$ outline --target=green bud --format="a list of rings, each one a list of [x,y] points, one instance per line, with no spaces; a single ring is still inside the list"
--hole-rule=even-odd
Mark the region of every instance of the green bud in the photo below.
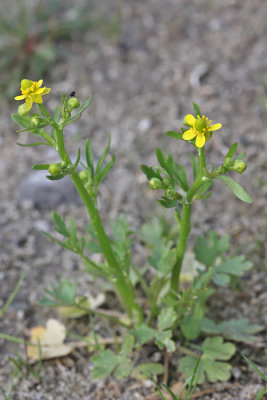
[[[65,111],[64,116],[65,120],[66,119],[71,117],[71,112],[69,111]]]
[[[26,108],[26,104],[23,104],[18,107],[18,112],[17,110],[18,115],[23,116],[27,114],[28,112]]]
[[[88,179],[88,176],[87,171],[83,170],[81,171],[80,171],[79,175],[82,180],[84,181]]]
[[[226,157],[223,164],[223,167],[228,168],[232,166],[233,164],[233,159],[232,161],[231,157]]]
[[[160,179],[153,177],[155,178],[152,178],[149,182],[150,188],[153,190],[161,189],[163,186],[162,181]]]
[[[52,165],[51,163],[48,169],[48,172],[53,176],[55,177],[60,175],[62,173],[62,169],[60,164],[58,163],[53,163]]]
[[[239,173],[240,174],[241,174],[245,171],[247,167],[246,163],[242,160],[241,160],[235,159],[237,160],[234,160],[233,166],[229,168],[229,170],[233,170]]]
[[[169,197],[173,198],[177,197],[177,194],[174,188],[168,188],[165,192],[166,196]]]
[[[35,116],[34,115],[31,119],[31,124],[36,127],[38,127],[40,124],[40,119]]]
[[[80,104],[79,100],[75,97],[71,97],[68,101],[68,105],[70,110],[77,108],[81,105]]]
[[[63,169],[67,167],[67,162],[66,161],[62,161],[60,164],[61,168]]]
[[[163,184],[165,188],[168,188],[170,184],[170,179],[169,178],[165,178],[164,180],[163,178]]]

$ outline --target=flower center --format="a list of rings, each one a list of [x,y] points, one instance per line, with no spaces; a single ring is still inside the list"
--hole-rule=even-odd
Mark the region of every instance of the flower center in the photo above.
[[[205,119],[203,118],[199,118],[201,119],[197,119],[195,122],[195,126],[194,126],[195,128],[198,132],[203,133],[203,130],[206,128],[207,124]]]

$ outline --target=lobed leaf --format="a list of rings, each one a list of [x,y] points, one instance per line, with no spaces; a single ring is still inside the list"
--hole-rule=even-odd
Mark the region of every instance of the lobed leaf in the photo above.
[[[236,320],[237,319],[230,319],[232,320],[222,322],[218,324],[215,323],[211,320],[207,318],[204,318],[201,323],[202,330],[206,333],[213,334],[221,334],[227,338],[232,340],[250,344],[255,343],[258,339],[252,334],[260,332],[264,328],[258,325],[254,325],[250,324],[248,319],[245,318]]]

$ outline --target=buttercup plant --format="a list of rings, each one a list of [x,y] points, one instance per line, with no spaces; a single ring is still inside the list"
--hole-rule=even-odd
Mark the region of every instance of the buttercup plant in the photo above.
[[[229,247],[229,236],[220,237],[211,231],[207,239],[198,236],[194,249],[195,261],[199,267],[189,287],[181,287],[181,273],[191,227],[191,213],[195,201],[209,199],[214,179],[219,179],[229,187],[237,198],[251,204],[251,198],[233,178],[226,175],[230,172],[243,173],[246,168],[245,152],[236,157],[237,143],[232,144],[221,165],[209,169],[206,162],[205,145],[222,126],[219,122],[214,124],[200,112],[199,106],[193,103],[195,115],[187,114],[181,132],[169,131],[166,135],[177,140],[187,140],[197,154],[197,161],[192,154],[193,182],[189,183],[186,169],[180,164],[176,163],[172,156],[165,156],[161,149],[156,150],[158,165],[152,167],[145,165],[140,166],[149,181],[150,189],[163,191],[159,202],[164,208],[174,208],[174,218],[177,223],[177,232],[169,235],[160,222],[149,222],[143,226],[137,236],[151,250],[147,265],[141,269],[133,265],[131,258],[132,232],[124,216],[110,223],[112,234],[108,235],[101,218],[98,207],[98,187],[114,164],[115,156],[106,162],[110,146],[110,139],[100,158],[95,164],[90,138],[85,141],[85,164],[80,161],[80,150],[77,155],[76,160],[72,161],[65,147],[64,127],[80,118],[89,105],[91,98],[81,105],[76,97],[68,97],[63,93],[61,107],[57,106],[52,115],[43,104],[43,96],[49,93],[50,89],[42,87],[43,81],[34,82],[24,78],[21,83],[21,95],[15,99],[26,101],[11,118],[23,128],[18,132],[28,131],[42,140],[28,145],[33,146],[47,145],[55,149],[59,158],[57,163],[33,165],[34,170],[44,170],[48,172],[47,179],[57,181],[69,175],[86,208],[90,221],[86,223],[88,235],[78,238],[75,223],[71,218],[69,225],[54,211],[55,230],[64,238],[60,240],[47,233],[43,233],[57,244],[79,255],[84,262],[86,271],[95,276],[102,277],[110,282],[127,316],[118,316],[95,309],[86,297],[77,298],[75,285],[65,279],[48,290],[41,301],[42,305],[58,307],[65,316],[90,314],[110,319],[122,327],[122,347],[116,352],[110,349],[103,349],[92,358],[94,365],[92,378],[103,378],[114,372],[117,379],[130,375],[140,376],[163,373],[163,367],[159,364],[140,365],[133,369],[131,365],[131,352],[152,341],[161,349],[165,349],[165,368],[168,353],[178,349],[188,355],[181,361],[180,370],[189,378],[193,373],[198,356],[189,346],[202,352],[198,367],[198,382],[203,382],[206,376],[212,382],[229,379],[231,365],[224,361],[230,359],[235,351],[235,344],[223,341],[224,337],[233,341],[254,342],[255,334],[261,327],[249,324],[247,320],[230,320],[219,324],[205,317],[207,299],[214,293],[214,285],[224,286],[231,282],[232,277],[240,276],[253,266],[241,256],[227,258],[225,254]],[[201,346],[189,345],[190,341],[199,337],[201,333],[216,335],[205,339]],[[91,253],[103,253],[103,262],[97,262],[92,258]],[[187,343],[187,349],[178,345],[178,339]],[[146,301],[146,308],[141,307],[140,297]],[[33,103],[37,103],[37,112],[32,112]]]

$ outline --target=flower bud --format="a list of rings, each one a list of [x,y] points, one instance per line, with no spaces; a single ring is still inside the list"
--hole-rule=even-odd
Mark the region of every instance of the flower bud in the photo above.
[[[169,178],[165,178],[164,180],[163,178],[163,184],[165,188],[168,188],[170,184],[170,179]]]
[[[70,110],[75,109],[73,108],[77,108],[81,105],[80,104],[79,100],[75,97],[71,97],[68,101],[68,105]]]
[[[241,174],[245,171],[247,167],[246,163],[242,160],[241,160],[235,159],[237,160],[234,160],[233,166],[229,168],[229,170],[233,170],[239,173],[240,174]]]
[[[175,198],[177,194],[174,188],[168,188],[165,192],[167,197]]]
[[[88,175],[86,171],[85,170],[81,170],[83,171],[80,171],[79,175],[82,180],[85,181],[88,179]]]
[[[52,165],[51,163],[48,169],[48,172],[53,176],[55,177],[60,175],[62,173],[62,169],[59,163],[53,163]]]
[[[226,157],[223,164],[223,167],[228,168],[232,166],[233,164],[233,159],[232,161],[231,157]]]
[[[161,189],[163,186],[162,181],[160,179],[153,177],[155,178],[150,179],[149,184],[151,189],[154,190]]]
[[[18,107],[18,111],[17,112],[19,116],[23,116],[27,114],[28,112],[25,104],[23,104]]]
[[[60,164],[60,167],[63,169],[67,167],[67,162],[66,161],[62,161]]]
[[[38,127],[40,124],[40,119],[35,116],[34,115],[31,119],[31,124],[36,127]]]

